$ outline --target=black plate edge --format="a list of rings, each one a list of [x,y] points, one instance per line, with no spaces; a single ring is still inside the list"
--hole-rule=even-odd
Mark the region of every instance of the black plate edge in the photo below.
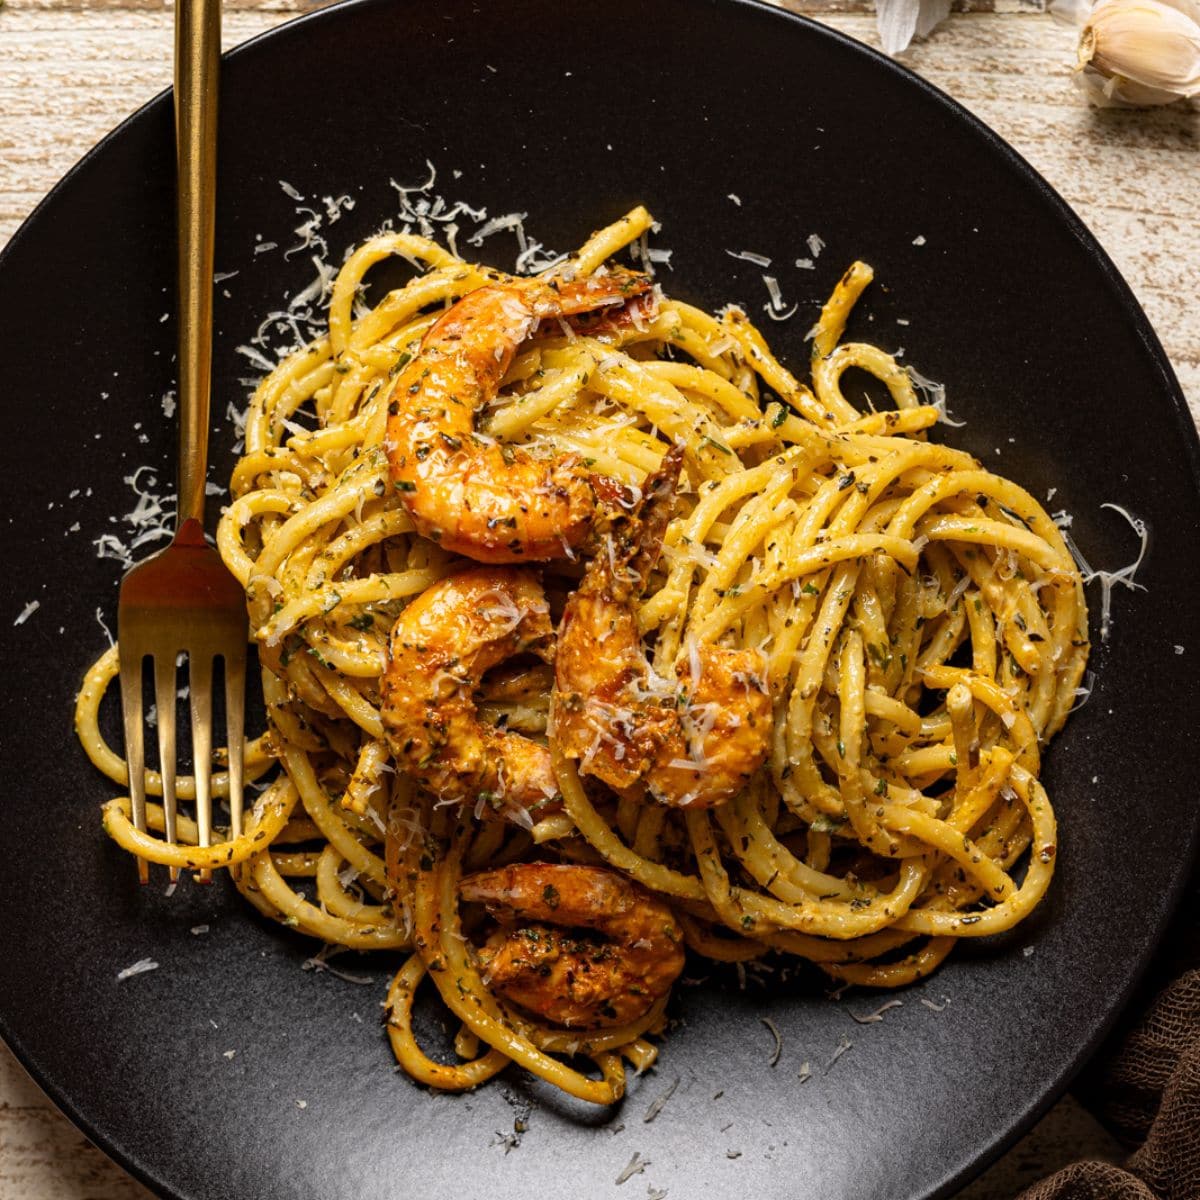
[[[1189,463],[1193,488],[1200,491],[1200,437],[1172,365],[1139,301],[1098,239],[1057,190],[1008,142],[956,100],[912,70],[870,46],[803,15],[778,8],[764,0],[705,0],[709,7],[723,6],[761,11],[814,28],[845,47],[863,53],[892,74],[910,83],[935,102],[958,116],[1004,158],[1033,189],[1042,203],[1060,217],[1086,253],[1101,267],[1111,294],[1132,324],[1154,364],[1169,397],[1178,432]],[[1011,1129],[990,1141],[972,1164],[947,1176],[930,1195],[929,1200],[946,1200],[975,1178],[1027,1133],[1066,1091],[1109,1035],[1133,998],[1159,948],[1191,878],[1200,870],[1200,821],[1193,823],[1188,850],[1189,871],[1182,873],[1170,889],[1161,920],[1151,929],[1125,988],[1121,991],[1096,1029],[1051,1088],[1029,1105]]]
[[[914,87],[967,125],[1006,161],[1047,207],[1062,220],[1086,253],[1099,265],[1114,299],[1132,324],[1161,378],[1190,468],[1192,488],[1200,494],[1200,437],[1173,367],[1136,296],[1094,234],[1060,194],[1016,149],[963,105],[911,69],[861,41],[810,18],[761,0],[700,0],[708,7],[750,11],[787,24],[798,24],[848,50],[873,60],[878,67]],[[989,1142],[971,1163],[947,1176],[930,1194],[927,1200],[945,1200],[975,1178],[1019,1140],[1063,1094],[1110,1033],[1140,985],[1159,947],[1191,877],[1200,869],[1200,823],[1193,824],[1187,856],[1190,869],[1170,886],[1162,917],[1151,929],[1127,983],[1090,1037],[1057,1080],[1025,1110],[1010,1129]],[[0,1011],[0,1036],[28,1075],[66,1117],[115,1163],[166,1200],[178,1200],[178,1194],[141,1164],[125,1155],[37,1070]],[[0,271],[12,249],[68,183],[128,127],[173,95],[173,87],[166,87],[141,105],[99,140],[61,177],[18,227],[0,253]],[[301,28],[340,16],[342,9],[392,4],[396,0],[339,0],[330,6],[297,16],[265,30],[221,54],[222,62],[256,52],[264,39],[293,37]]]

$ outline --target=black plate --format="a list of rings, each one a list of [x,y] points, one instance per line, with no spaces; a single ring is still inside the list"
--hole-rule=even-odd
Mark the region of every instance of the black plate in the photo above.
[[[311,196],[352,194],[357,206],[323,230],[336,257],[396,209],[388,179],[418,184],[433,161],[442,192],[501,213],[519,209],[545,244],[563,249],[641,200],[664,222],[672,292],[710,307],[738,298],[756,310],[766,298],[760,271],[725,250],[766,253],[796,316],[767,329],[786,359],[802,364],[815,307],[853,256],[870,260],[879,275],[851,330],[894,349],[949,386],[951,409],[968,424],[943,435],[1076,514],[1075,537],[1097,565],[1130,560],[1136,541],[1108,500],[1145,518],[1154,539],[1135,594],[1117,589],[1111,641],[1095,652],[1095,692],[1049,755],[1046,777],[1063,825],[1060,870],[1045,906],[1001,944],[969,945],[878,1023],[855,1023],[881,999],[852,995],[831,1003],[807,982],[741,991],[728,976],[680,990],[660,1065],[614,1113],[580,1112],[513,1078],[465,1098],[427,1094],[393,1072],[379,1022],[387,962],[353,963],[372,987],[299,970],[311,946],[255,919],[224,887],[138,890],[130,862],[100,834],[96,808],[111,792],[70,736],[70,705],[83,668],[104,641],[94,610],[113,618],[119,568],[89,545],[134,498],[122,477],[147,462],[169,481],[174,432],[158,405],[172,374],[171,116],[168,97],[157,98],[86,158],[38,210],[0,259],[8,427],[0,450],[8,534],[0,618],[10,623],[31,599],[41,607],[4,637],[0,718],[4,803],[2,1032],[40,1082],[97,1143],[162,1193],[177,1197],[625,1196],[668,1187],[672,1196],[919,1197],[947,1194],[1016,1137],[1064,1086],[1126,999],[1178,894],[1198,828],[1188,739],[1200,718],[1192,644],[1199,591],[1197,439],[1163,353],[1124,284],[1073,215],[1021,160],[961,109],[901,68],[826,30],[759,5],[688,0],[404,4],[367,0],[295,21],[227,59],[222,105],[218,270],[239,272],[218,293],[215,415],[243,401],[249,366],[236,352],[264,315],[313,276],[307,253],[282,257],[299,220],[278,179]],[[219,415],[213,478],[227,478],[234,435]],[[792,266],[813,231],[826,242],[812,272]],[[117,970],[148,955],[161,968],[118,984]],[[536,1100],[518,1149],[497,1141]],[[497,234],[480,253],[511,263],[512,238]],[[617,1191],[614,1181],[636,1151],[650,1164]],[[642,1114],[676,1078],[679,1087],[652,1124]],[[785,1042],[775,1067],[765,1016]]]

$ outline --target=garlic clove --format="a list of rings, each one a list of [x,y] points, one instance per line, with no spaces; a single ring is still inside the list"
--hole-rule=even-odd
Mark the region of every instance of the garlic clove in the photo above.
[[[1164,4],[1178,11],[1200,26],[1200,0],[1160,0]]]
[[[1200,93],[1200,5],[1194,0],[1102,0],[1085,19],[1078,48],[1078,69],[1082,74],[1079,80],[1093,102],[1102,105],[1146,106],[1164,104]]]
[[[1107,77],[1089,67],[1075,73],[1073,81],[1093,106],[1100,108],[1114,108],[1123,109],[1153,107],[1174,103],[1181,99],[1179,93],[1147,87],[1118,77]]]

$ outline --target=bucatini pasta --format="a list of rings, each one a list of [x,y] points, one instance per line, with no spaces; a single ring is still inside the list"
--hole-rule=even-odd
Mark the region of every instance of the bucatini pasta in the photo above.
[[[934,970],[960,938],[995,934],[1021,921],[1043,897],[1056,864],[1055,818],[1038,773],[1043,748],[1071,710],[1089,650],[1081,575],[1056,525],[1031,494],[927,434],[940,418],[893,355],[843,338],[848,315],[873,273],[855,262],[837,285],[813,331],[808,383],[779,361],[742,310],[713,315],[667,297],[648,279],[609,262],[651,224],[640,208],[592,236],[575,257],[534,279],[504,276],[410,232],[378,235],[349,255],[333,286],[327,334],[288,357],[256,389],[217,542],[246,590],[270,727],[247,751],[249,777],[280,766],[239,838],[201,848],[187,819],[170,845],[153,804],[147,832],[133,829],[127,798],[105,805],[105,830],[131,854],[182,868],[227,867],[257,910],[327,943],[402,955],[388,994],[388,1031],[398,1060],[412,1077],[437,1088],[469,1089],[515,1062],[577,1096],[603,1104],[622,1094],[625,1062],[649,1065],[683,951],[731,963],[772,955],[804,958],[838,981],[899,987]],[[431,1060],[413,1037],[412,999],[427,974],[460,1025],[454,1063]],[[98,733],[99,698],[118,670],[115,647],[96,663],[79,696],[77,729],[95,764],[119,784],[126,766]],[[393,255],[418,265],[413,279],[355,317],[365,275]],[[846,397],[840,381],[854,367],[884,384],[894,406],[862,413]]]

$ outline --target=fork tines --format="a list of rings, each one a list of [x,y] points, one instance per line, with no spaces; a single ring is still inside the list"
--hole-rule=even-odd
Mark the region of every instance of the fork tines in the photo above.
[[[179,537],[167,549],[131,569],[122,582],[118,621],[121,691],[133,824],[141,832],[147,829],[142,671],[145,658],[152,659],[166,840],[177,843],[176,692],[178,657],[186,654],[189,692],[198,845],[212,844],[212,701],[214,660],[221,658],[224,665],[231,836],[237,838],[242,830],[245,672],[247,625],[242,589],[202,537],[196,541]],[[139,878],[148,882],[148,863],[139,857]],[[212,874],[205,869],[196,878],[207,882]],[[171,867],[171,880],[178,878],[178,868]]]

